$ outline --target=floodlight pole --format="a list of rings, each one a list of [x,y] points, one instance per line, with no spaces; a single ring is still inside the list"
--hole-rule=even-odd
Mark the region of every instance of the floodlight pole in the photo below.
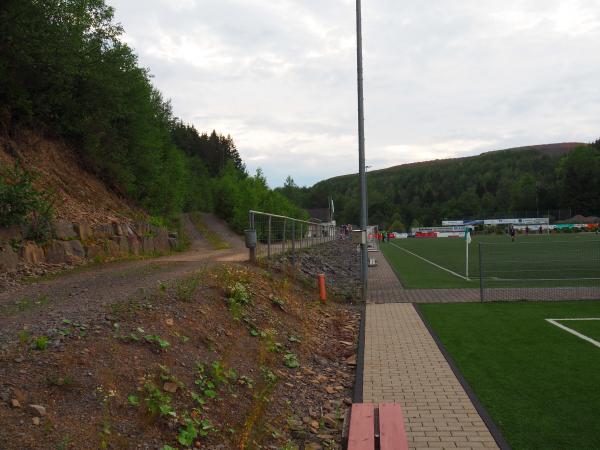
[[[359,163],[360,185],[361,204],[360,227],[365,235],[368,226],[367,209],[367,191],[365,161],[365,143],[364,118],[363,70],[362,51],[362,23],[361,0],[356,0],[357,41],[357,70],[358,92],[358,123],[359,145]],[[361,271],[362,293],[362,300],[366,303],[368,288],[368,248],[366,242],[361,242]]]

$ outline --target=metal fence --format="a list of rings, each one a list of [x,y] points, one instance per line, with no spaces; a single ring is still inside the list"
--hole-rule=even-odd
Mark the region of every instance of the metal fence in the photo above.
[[[517,243],[513,242],[503,243],[479,243],[479,268],[481,301],[505,301],[532,300],[536,301],[557,300],[600,300],[600,239],[594,238],[578,241],[535,242]]]
[[[295,253],[296,250],[311,247],[338,239],[340,235],[340,228],[333,225],[311,222],[278,215],[250,210],[249,215],[249,230],[256,230],[256,242],[255,257],[260,258],[270,258],[275,255],[290,252]]]

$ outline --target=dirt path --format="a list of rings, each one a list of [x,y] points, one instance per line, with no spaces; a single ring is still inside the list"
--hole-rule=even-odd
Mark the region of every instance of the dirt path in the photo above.
[[[164,257],[133,261],[114,262],[99,266],[84,267],[54,278],[14,287],[0,294],[0,347],[18,339],[18,332],[26,328],[30,333],[44,333],[60,326],[65,319],[85,324],[106,316],[110,316],[110,305],[129,298],[147,295],[161,283],[168,283],[200,270],[211,264],[221,261],[242,261],[248,258],[242,239],[230,230],[224,222],[210,214],[203,214],[202,218],[206,226],[230,244],[231,248],[224,250],[213,250],[212,245],[202,237],[188,216],[184,216],[184,224],[191,241],[190,249],[185,252]]]

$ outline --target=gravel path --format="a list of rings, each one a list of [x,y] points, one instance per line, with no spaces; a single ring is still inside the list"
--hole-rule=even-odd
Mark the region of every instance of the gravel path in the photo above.
[[[110,314],[110,305],[129,298],[147,295],[160,283],[169,283],[206,267],[219,261],[244,261],[248,256],[241,238],[231,232],[224,222],[210,214],[203,214],[203,220],[208,228],[219,235],[232,246],[228,250],[214,250],[195,228],[188,216],[184,216],[184,224],[192,242],[189,251],[164,257],[141,260],[113,262],[99,266],[82,267],[60,276],[14,287],[0,293],[0,347],[18,339],[18,332],[25,329],[34,334],[44,333],[61,325],[62,321],[66,319],[81,323],[91,322]]]

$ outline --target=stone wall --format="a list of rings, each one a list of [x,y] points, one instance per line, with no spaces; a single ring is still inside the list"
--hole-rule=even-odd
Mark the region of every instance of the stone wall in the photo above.
[[[84,223],[73,223],[61,220],[52,223],[52,238],[42,244],[25,239],[22,229],[18,227],[0,228],[0,272],[10,272],[16,270],[21,263],[32,266],[43,264],[75,264],[90,260],[112,259],[145,254],[167,254],[178,246],[179,240],[176,233],[170,233],[165,229],[157,227],[145,222],[139,222],[132,225],[114,222],[110,224],[94,226]]]

